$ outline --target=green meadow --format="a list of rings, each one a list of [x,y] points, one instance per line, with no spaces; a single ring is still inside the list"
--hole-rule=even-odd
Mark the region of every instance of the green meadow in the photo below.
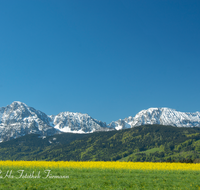
[[[5,189],[36,190],[61,190],[65,189],[70,190],[82,190],[87,189],[104,190],[111,189],[115,190],[146,189],[163,189],[167,190],[172,189],[176,190],[180,189],[184,190],[185,189],[191,190],[192,189],[200,189],[200,171],[173,171],[145,170],[137,170],[103,169],[88,169],[56,168],[52,168],[47,169],[43,168],[37,168],[1,167],[0,182],[0,189],[5,190]]]

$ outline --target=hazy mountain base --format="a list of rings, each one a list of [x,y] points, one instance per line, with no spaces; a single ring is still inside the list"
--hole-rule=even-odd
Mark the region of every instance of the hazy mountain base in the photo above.
[[[98,161],[173,161],[186,161],[190,162],[195,160],[196,162],[200,156],[200,128],[182,128],[169,126],[155,125],[143,125],[145,126],[134,127],[134,128],[117,131],[99,132],[88,134],[73,134],[69,133],[57,135],[45,138],[40,138],[36,135],[30,135],[6,142],[0,143],[0,160],[48,160],[85,161],[91,160]]]

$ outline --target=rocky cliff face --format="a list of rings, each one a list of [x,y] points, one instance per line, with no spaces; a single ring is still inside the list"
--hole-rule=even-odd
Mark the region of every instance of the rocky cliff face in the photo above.
[[[57,115],[47,115],[40,111],[28,106],[22,102],[16,101],[10,105],[0,108],[0,141],[5,141],[22,136],[32,133],[36,133],[45,136],[53,135],[54,134],[63,132],[80,133],[89,133],[99,131],[119,130],[147,124],[152,124],[169,125],[177,127],[200,127],[200,112],[191,113],[181,112],[168,108],[150,108],[146,110],[141,111],[133,117],[131,116],[127,118],[114,121],[107,125],[105,122],[99,121],[91,117],[87,114],[68,112],[62,112]]]
[[[110,130],[106,125],[106,124],[91,117],[87,114],[76,113],[68,112],[62,112],[55,116],[51,115],[49,116],[42,112],[31,107],[30,107],[23,103],[18,101],[15,101],[10,105],[0,108],[0,141],[5,141],[22,136],[32,133],[34,133],[46,136],[52,135],[56,133],[66,132],[79,133],[88,133],[96,131],[105,131]]]
[[[95,119],[94,119],[87,114],[76,113],[70,112],[62,112],[55,116],[52,115],[48,117],[52,118],[51,119],[51,126],[63,132],[83,133],[90,133],[96,131],[108,131],[109,129],[106,124],[107,123],[104,123]]]
[[[129,128],[137,126],[151,124],[170,125],[176,127],[200,127],[200,112],[190,113],[177,111],[173,109],[167,108],[148,108],[150,109],[140,111],[139,113],[134,116],[136,117],[131,117],[131,116],[122,120],[115,121],[110,123],[109,126],[111,126],[118,130],[121,129]]]
[[[29,107],[25,104],[24,103],[15,101],[12,104],[5,107],[0,108],[0,141],[5,141],[32,133],[35,133],[43,135],[52,135],[59,132],[57,130],[51,126],[50,125],[50,120],[48,116],[44,113],[33,108]]]

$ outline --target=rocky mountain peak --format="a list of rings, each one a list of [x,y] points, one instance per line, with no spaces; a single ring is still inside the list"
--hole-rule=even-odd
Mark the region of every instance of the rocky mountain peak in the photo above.
[[[10,105],[0,108],[0,141],[10,140],[10,139],[32,133],[35,133],[48,136],[53,134],[62,132],[79,133],[89,133],[97,131],[101,131],[118,130],[130,128],[142,125],[152,124],[169,125],[176,127],[200,127],[200,112],[191,113],[189,112],[181,112],[174,109],[166,108],[167,107],[159,108],[150,108],[146,110],[142,110],[134,116],[130,116],[124,119],[119,119],[118,121],[114,121],[107,125],[105,122],[99,121],[86,114],[70,112],[62,112],[56,115],[46,115],[45,113],[28,106],[26,104],[19,101],[15,101]]]

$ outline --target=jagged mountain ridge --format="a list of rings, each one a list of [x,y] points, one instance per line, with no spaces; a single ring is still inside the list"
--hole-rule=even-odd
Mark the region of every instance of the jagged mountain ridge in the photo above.
[[[96,131],[105,131],[109,130],[109,129],[106,124],[93,118],[87,114],[76,113],[70,112],[62,112],[57,115],[50,115],[49,117],[51,120],[51,126],[63,132],[83,133],[90,133]]]
[[[88,133],[96,131],[105,131],[110,130],[105,123],[92,118],[87,114],[76,113],[68,112],[62,112],[55,116],[53,115],[47,115],[40,111],[28,106],[24,103],[15,100],[12,104],[5,107],[0,108],[0,142],[5,141],[32,133],[39,134],[43,136],[47,136],[63,132],[84,133]]]
[[[0,141],[5,141],[22,136],[33,133],[39,134],[45,136],[53,135],[54,134],[63,132],[82,133],[89,133],[97,131],[122,130],[121,129],[131,128],[137,126],[151,124],[169,125],[177,127],[200,127],[200,112],[191,113],[181,112],[168,108],[150,108],[146,110],[141,111],[133,117],[131,116],[127,118],[114,121],[107,125],[105,122],[99,121],[93,118],[87,114],[68,112],[62,112],[56,115],[47,115],[40,111],[28,106],[22,102],[16,101],[10,105],[0,108]]]
[[[121,119],[117,121],[112,122],[107,126],[109,126],[118,130],[127,128],[131,128],[137,126],[150,124],[151,125],[155,124],[164,125],[170,125],[176,127],[200,127],[200,112],[191,113],[189,112],[184,112],[176,111],[175,109],[165,108],[148,108],[150,109],[140,111],[139,113],[134,116],[136,117],[131,117],[131,116],[122,120]]]
[[[0,141],[5,141],[22,136],[32,133],[34,133],[47,136],[55,134],[59,132],[59,131],[50,126],[50,120],[48,116],[44,113],[40,111],[28,106],[25,104],[21,102],[16,101],[12,103],[12,104],[5,107],[0,108]]]

